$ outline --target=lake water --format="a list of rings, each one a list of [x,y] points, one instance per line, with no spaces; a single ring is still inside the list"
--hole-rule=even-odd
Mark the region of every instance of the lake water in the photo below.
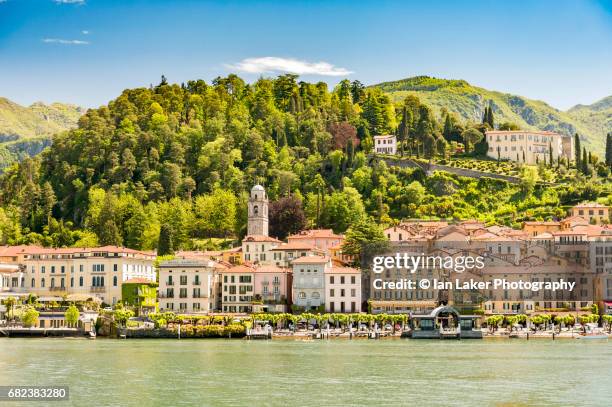
[[[302,342],[290,340],[258,341],[230,340],[188,340],[30,339],[0,339],[0,385],[66,385],[70,387],[70,401],[45,403],[52,406],[71,405],[75,406],[226,405],[330,406],[394,404],[424,406],[429,405],[504,406],[561,405],[612,406],[612,341],[542,340],[419,341],[415,340],[343,340]],[[8,406],[33,405],[11,402]]]

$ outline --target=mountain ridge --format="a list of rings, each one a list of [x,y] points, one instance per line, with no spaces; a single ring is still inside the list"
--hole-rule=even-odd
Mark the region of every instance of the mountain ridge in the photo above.
[[[431,105],[438,114],[444,109],[457,115],[464,120],[480,123],[485,106],[491,105],[495,116],[496,125],[508,121],[516,124],[523,129],[553,131],[568,135],[578,133],[586,146],[602,157],[605,147],[605,135],[612,130],[612,96],[605,97],[589,105],[577,105],[565,111],[552,107],[543,101],[531,99],[518,95],[478,87],[460,79],[445,79],[426,76],[418,76],[393,81],[389,81],[371,85],[370,88],[379,88],[395,102],[399,102],[409,95],[417,95],[424,103]]]

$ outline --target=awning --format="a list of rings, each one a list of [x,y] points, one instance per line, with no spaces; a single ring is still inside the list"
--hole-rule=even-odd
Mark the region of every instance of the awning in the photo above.
[[[612,307],[612,301],[604,301],[604,304],[609,307]]]

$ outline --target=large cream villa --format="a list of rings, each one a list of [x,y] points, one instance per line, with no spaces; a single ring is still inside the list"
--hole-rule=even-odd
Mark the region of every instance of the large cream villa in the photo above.
[[[16,251],[3,250],[4,256],[19,259],[23,267],[23,282],[20,288],[21,292],[33,293],[38,296],[52,296],[59,297],[72,294],[82,294],[97,298],[103,303],[114,304],[121,300],[121,286],[124,281],[134,278],[141,278],[153,282],[157,280],[153,264],[156,255],[151,253],[113,246],[108,246],[92,248],[44,248],[33,246],[18,246]]]
[[[511,131],[491,130],[493,131],[487,131],[485,136],[488,146],[487,156],[497,159],[507,160],[529,164],[535,164],[538,162],[548,162],[550,159],[550,150],[552,147],[552,155],[555,162],[560,156],[568,160],[573,160],[573,143],[571,137],[548,131],[531,131],[527,130]]]

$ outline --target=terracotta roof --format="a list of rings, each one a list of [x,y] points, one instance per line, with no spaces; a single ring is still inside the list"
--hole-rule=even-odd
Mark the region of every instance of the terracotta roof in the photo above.
[[[233,266],[222,271],[224,273],[251,273],[255,272],[255,268],[252,265],[248,264],[241,264],[243,265],[239,265]]]
[[[267,236],[263,235],[247,235],[243,240],[243,242],[266,242],[281,243],[281,241],[272,237]]]
[[[489,134],[498,134],[502,135],[507,134],[509,135],[514,134],[532,134],[545,135],[549,135],[553,136],[554,135],[564,137],[570,137],[568,136],[557,133],[549,131],[542,131],[520,130],[490,130],[492,131],[488,131],[484,132],[488,135]]]
[[[328,257],[316,256],[302,256],[292,261],[291,263],[295,265],[296,264],[324,264],[330,261]]]
[[[595,202],[585,202],[574,206],[573,208],[608,208],[608,206]]]
[[[290,273],[291,269],[283,267],[279,267],[274,265],[263,265],[256,268],[254,269],[255,273]]]
[[[361,271],[357,269],[350,267],[348,267],[336,266],[335,265],[330,268],[328,268],[323,272],[328,273],[337,273],[356,274],[361,274]]]
[[[294,250],[313,250],[317,249],[313,246],[309,244],[299,241],[295,241],[287,243],[282,243],[282,244],[271,249],[273,251]]]
[[[27,254],[66,254],[89,253],[96,252],[119,253],[139,254],[149,256],[154,256],[154,252],[146,252],[123,247],[113,246],[107,245],[107,246],[80,248],[47,248],[32,246],[22,252],[22,253]]]
[[[341,235],[335,234],[332,229],[311,229],[309,230],[305,230],[293,235],[290,235],[287,239],[295,239],[316,238],[337,238],[341,239],[344,237]]]
[[[144,279],[146,278],[133,278],[123,281],[123,284],[149,284],[154,282],[155,281]]]
[[[526,221],[525,220],[524,225],[537,226],[560,226],[560,222],[552,221]]]

